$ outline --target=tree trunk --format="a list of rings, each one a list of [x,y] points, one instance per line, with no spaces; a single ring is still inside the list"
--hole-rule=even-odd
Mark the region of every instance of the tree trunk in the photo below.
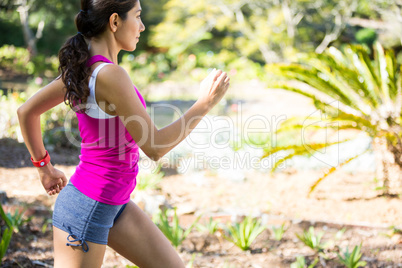
[[[373,146],[376,156],[376,160],[377,164],[376,169],[376,177],[379,182],[384,195],[396,195],[401,193],[402,189],[402,168],[395,160],[395,156],[388,144],[386,138],[376,137],[373,142]]]
[[[29,20],[28,22],[29,16],[29,7],[26,2],[27,1],[23,1],[19,7],[18,6],[17,10],[20,16],[20,19],[23,30],[23,34],[25,43],[29,52],[30,52],[30,56],[31,58],[37,55],[36,38],[33,33],[29,26]]]

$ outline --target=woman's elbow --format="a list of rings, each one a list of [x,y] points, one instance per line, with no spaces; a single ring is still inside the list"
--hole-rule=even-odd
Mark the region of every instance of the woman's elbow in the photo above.
[[[17,115],[20,120],[24,115],[25,113],[25,109],[24,104],[22,105],[21,106],[17,108]]]
[[[148,158],[149,158],[154,161],[157,161],[162,158],[163,154],[162,156],[157,150],[153,150],[151,151],[144,151],[144,152]]]
[[[161,157],[160,155],[156,154],[151,154],[147,155],[150,159],[154,161],[158,161]]]

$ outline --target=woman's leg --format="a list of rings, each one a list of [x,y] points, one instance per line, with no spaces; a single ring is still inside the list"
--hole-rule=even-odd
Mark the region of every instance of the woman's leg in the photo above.
[[[131,201],[130,201],[109,232],[109,239],[108,245],[130,261],[142,268],[185,268],[184,264],[173,247],[165,236],[145,213],[136,205]]]
[[[89,248],[88,252],[84,252],[81,246],[80,247],[66,246],[67,241],[68,233],[58,228],[53,226],[54,253],[54,268],[93,268],[101,267],[103,261],[106,245],[99,244],[87,242]]]

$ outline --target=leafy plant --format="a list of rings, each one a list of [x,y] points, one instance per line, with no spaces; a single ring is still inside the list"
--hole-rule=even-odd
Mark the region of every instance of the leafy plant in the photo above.
[[[201,224],[197,224],[196,227],[199,231],[203,232],[207,232],[212,235],[218,230],[218,225],[220,224],[216,221],[214,221],[212,217],[210,217],[208,222],[205,225]]]
[[[285,223],[284,223],[279,227],[272,226],[272,230],[274,234],[275,239],[278,241],[280,241],[282,238],[287,229],[286,227],[285,229]]]
[[[354,268],[363,267],[367,264],[366,263],[365,261],[360,261],[361,257],[362,257],[362,253],[360,252],[362,244],[358,245],[360,246],[355,246],[352,252],[350,254],[348,246],[347,249],[342,254],[342,256],[337,253],[338,257],[340,262],[348,268]]]
[[[52,224],[52,218],[47,218],[44,222],[42,226],[42,230],[41,228],[42,233],[44,233],[48,230],[48,226]]]
[[[191,260],[186,264],[186,268],[192,268],[193,266],[194,261],[196,257],[196,254],[194,253],[193,252]]]
[[[299,256],[295,259],[297,260],[291,264],[290,268],[303,268],[308,267],[306,268],[311,268],[315,267],[315,266],[319,260],[318,258],[315,258],[313,262],[308,266],[307,267],[306,261],[304,256]]]
[[[176,209],[174,209],[174,214],[171,221],[169,221],[169,215],[172,210],[168,209],[158,212],[154,218],[154,222],[158,227],[171,242],[176,249],[181,244],[191,231],[199,220],[201,216],[199,216],[191,226],[185,230],[179,225],[179,219],[176,212]]]
[[[10,69],[17,73],[27,73],[32,74],[34,71],[34,64],[30,60],[30,54],[28,49],[20,47],[16,47],[12,45],[3,45],[0,49],[0,67]]]
[[[313,226],[310,226],[309,230],[307,231],[303,231],[303,233],[301,234],[296,234],[300,241],[302,241],[305,245],[318,252],[322,252],[324,248],[324,244],[321,243],[321,239],[324,234],[324,232],[320,232],[317,234],[315,234],[315,231]]]
[[[402,163],[402,84],[401,68],[397,64],[393,50],[386,50],[377,42],[374,46],[374,61],[370,57],[370,51],[365,47],[358,45],[346,45],[342,52],[334,47],[327,48],[323,54],[301,55],[298,62],[287,64],[283,63],[268,65],[266,70],[280,77],[282,81],[270,81],[269,87],[283,89],[300,94],[311,99],[316,108],[327,118],[323,121],[322,117],[298,118],[292,118],[277,130],[277,134],[289,131],[299,131],[302,135],[307,133],[308,128],[315,130],[333,129],[335,133],[342,130],[357,130],[365,133],[372,138],[374,150],[379,153],[381,165],[377,169],[383,171],[381,177],[384,188],[384,194],[388,194],[390,189],[390,174],[395,174],[397,182],[401,173]],[[302,145],[292,145],[267,148],[264,157],[278,151],[289,150],[289,154],[283,161],[299,155],[310,155],[317,150],[327,148],[332,145],[339,144],[348,140],[340,140],[332,142],[308,142],[304,141]],[[311,190],[328,175],[347,163],[365,153],[365,151],[345,160],[342,163],[317,180]],[[389,172],[393,167],[398,168],[399,172]]]
[[[0,243],[0,265],[2,259],[5,255],[12,237],[14,231],[18,232],[19,228],[25,221],[22,220],[22,218],[23,212],[16,210],[14,214],[13,215],[9,213],[6,214],[3,209],[2,205],[0,203],[0,215],[2,219],[5,223],[5,227],[2,231],[2,235]]]
[[[235,223],[234,225],[228,224],[227,229],[229,236],[224,237],[233,243],[241,249],[245,251],[249,249],[251,244],[256,239],[259,234],[265,230],[265,226],[261,225],[261,219],[252,218],[251,216],[246,216],[243,221],[239,223]]]
[[[4,94],[0,89],[0,138],[9,138],[18,139],[21,143],[23,140],[21,132],[19,128],[18,117],[16,111],[19,106],[24,103],[27,97],[25,92],[20,93],[18,92],[11,92]]]
[[[13,229],[7,226],[3,231],[2,237],[0,243],[0,265],[2,259],[5,255],[9,245],[13,233]]]
[[[10,226],[12,226],[13,230],[17,233],[19,232],[19,228],[25,223],[30,221],[31,219],[31,217],[27,219],[23,220],[23,215],[25,210],[20,211],[15,209],[14,214],[9,213],[5,214],[9,221]]]
[[[160,182],[161,182],[164,175],[164,173],[160,171],[161,167],[159,164],[155,171],[151,173],[140,173],[138,177],[137,178],[137,182],[136,189],[142,191],[148,190],[151,189],[155,189]]]

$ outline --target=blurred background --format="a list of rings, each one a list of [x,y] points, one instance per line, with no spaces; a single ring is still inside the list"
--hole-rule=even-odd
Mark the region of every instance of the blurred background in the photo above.
[[[181,222],[188,226],[201,214],[238,223],[246,215],[252,215],[273,227],[258,240],[250,254],[234,250],[221,239],[235,234],[233,227],[225,228],[211,220],[208,226],[216,236],[190,234],[190,240],[182,236],[175,245],[188,266],[203,267],[288,267],[293,262],[300,266],[337,267],[336,254],[345,253],[345,245],[353,245],[371,267],[398,267],[402,262],[401,202],[402,184],[402,76],[402,0],[143,0],[141,4],[143,11],[141,16],[146,28],[134,52],[121,51],[118,63],[126,69],[147,102],[148,110],[158,127],[163,127],[176,119],[195,102],[199,83],[213,67],[226,70],[231,78],[231,88],[223,100],[200,124],[200,131],[196,131],[158,163],[151,163],[143,154],[140,161],[141,171],[133,200],[151,215],[156,215],[161,207],[176,208]],[[32,0],[0,0],[0,188],[17,200],[15,207],[34,202],[38,204],[32,211],[48,210],[31,225],[44,230],[41,234],[33,234],[45,244],[51,242],[49,213],[53,200],[44,198],[33,168],[23,169],[32,166],[18,124],[16,109],[38,90],[58,76],[58,51],[67,38],[77,33],[73,20],[80,8],[80,1]],[[55,162],[70,176],[79,160],[79,136],[76,119],[65,105],[59,105],[41,116],[41,126],[45,145]],[[343,238],[326,249],[320,244],[308,252],[299,244],[316,237],[310,226],[319,228],[337,236],[350,227]],[[51,249],[47,248],[43,259],[37,251],[29,258],[52,265]],[[109,267],[133,267],[109,252]],[[18,259],[18,244],[11,244],[11,258]],[[159,226],[167,225],[167,215],[158,214]],[[259,225],[247,218],[241,224],[255,226]],[[289,227],[294,232],[283,239],[282,235]],[[249,245],[238,246],[243,250],[251,250]],[[386,233],[387,238],[379,233],[377,227]],[[25,243],[21,235],[16,240]],[[373,229],[361,230],[362,225]]]
[[[401,7],[398,1],[375,0],[307,1],[309,0],[281,1],[272,0],[256,1],[225,0],[211,1],[150,0],[141,2],[143,9],[143,22],[147,26],[134,53],[120,53],[120,61],[131,70],[131,74],[138,87],[145,88],[150,84],[174,78],[198,80],[203,77],[205,68],[216,67],[230,71],[235,81],[247,79],[267,79],[262,68],[268,63],[294,60],[298,52],[312,52],[321,53],[330,45],[339,48],[345,44],[357,43],[369,47],[376,41],[380,41],[384,47],[393,49],[397,55],[398,62],[402,61],[401,47],[402,27]],[[60,47],[69,36],[76,34],[74,18],[80,8],[79,1],[9,0],[0,0],[0,34],[1,89],[24,88],[19,83],[36,81],[36,83],[54,78],[57,74],[57,54]]]
[[[196,84],[204,78],[209,70],[216,67],[226,70],[232,78],[232,88],[242,84],[241,89],[248,88],[241,83],[252,83],[252,87],[266,87],[272,79],[272,72],[266,68],[269,64],[298,61],[300,53],[312,53],[313,57],[322,53],[330,46],[340,48],[349,44],[358,44],[368,49],[369,57],[373,57],[372,46],[377,40],[386,48],[394,51],[397,64],[402,63],[402,25],[401,2],[390,0],[343,0],[339,1],[325,0],[310,1],[306,0],[261,0],[256,1],[224,0],[201,0],[196,2],[180,0],[148,0],[141,3],[143,10],[142,18],[146,28],[134,52],[121,52],[118,57],[121,64],[129,73],[135,85],[139,88],[148,101],[157,101],[163,99],[174,99],[187,100],[196,99]],[[58,64],[57,54],[59,49],[68,37],[76,34],[74,18],[80,8],[80,1],[8,0],[0,0],[0,92],[9,102],[1,104],[0,113],[8,115],[0,131],[0,137],[10,137],[22,141],[17,131],[14,110],[16,106],[41,87],[56,77]],[[231,99],[247,98],[251,92],[233,90],[226,96],[230,105]],[[44,132],[47,126],[54,127],[54,123],[46,124],[46,117],[43,121]],[[53,118],[57,117],[55,110]]]

